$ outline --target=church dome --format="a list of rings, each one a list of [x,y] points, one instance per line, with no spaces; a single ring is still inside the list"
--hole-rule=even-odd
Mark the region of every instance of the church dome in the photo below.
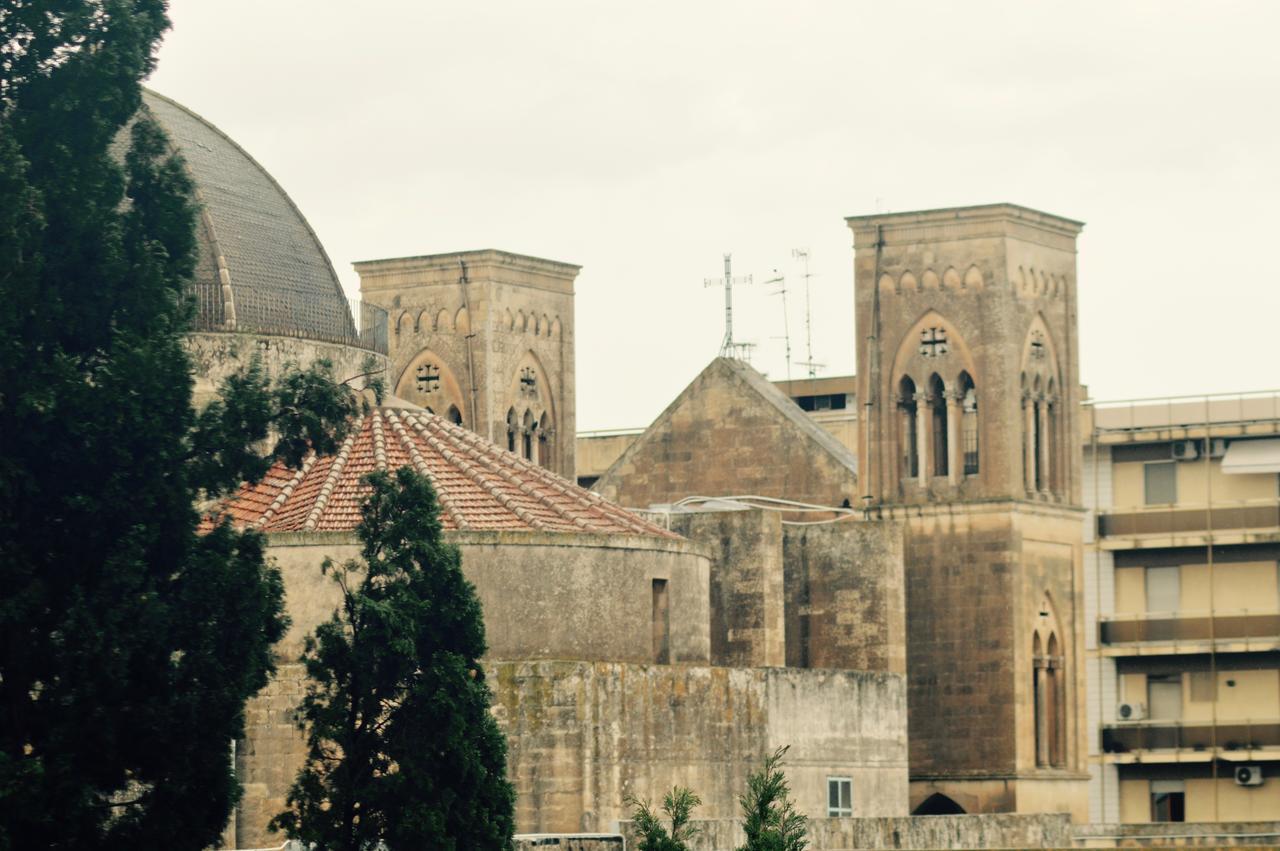
[[[152,91],[143,91],[144,109],[159,123],[185,161],[201,206],[198,228],[198,254],[193,288],[196,305],[194,331],[242,331],[359,344],[361,339],[332,264],[306,219],[271,175],[245,151],[208,121],[181,105]]]

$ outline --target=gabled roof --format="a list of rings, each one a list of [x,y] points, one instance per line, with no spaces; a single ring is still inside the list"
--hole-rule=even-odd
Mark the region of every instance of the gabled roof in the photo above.
[[[730,370],[787,418],[806,436],[832,455],[835,460],[856,474],[858,459],[837,439],[813,420],[790,398],[764,376],[745,362],[726,358],[717,358],[712,365],[721,364]]]
[[[801,410],[791,399],[745,362],[716,357],[595,482],[592,489],[623,504],[641,507],[691,496],[758,495],[834,506],[856,497],[857,457]]]
[[[440,417],[420,410],[384,407],[371,411],[354,428],[335,456],[309,456],[298,471],[277,464],[257,485],[246,485],[218,506],[212,517],[229,516],[235,525],[269,532],[354,530],[360,522],[360,508],[371,489],[362,479],[368,472],[411,466],[429,478],[440,500],[442,525],[448,530],[527,531],[646,535],[675,539],[679,537]]]

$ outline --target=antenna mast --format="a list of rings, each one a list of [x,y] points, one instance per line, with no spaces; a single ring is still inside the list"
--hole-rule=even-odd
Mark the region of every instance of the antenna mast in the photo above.
[[[814,276],[809,272],[809,254],[807,249],[792,249],[793,258],[802,260],[804,265],[803,277],[805,285],[805,324],[806,346],[806,360],[798,364],[807,368],[809,378],[817,377],[817,371],[826,365],[814,361],[812,352],[811,319],[810,278]]]
[[[732,288],[734,283],[743,284],[752,284],[752,275],[733,278],[731,271],[731,254],[725,253],[723,257],[724,261],[724,277],[720,279],[704,278],[704,287],[723,285],[725,293],[725,332],[718,356],[730,358],[749,358],[749,353],[754,344],[748,343],[735,343],[733,337],[732,314]]]

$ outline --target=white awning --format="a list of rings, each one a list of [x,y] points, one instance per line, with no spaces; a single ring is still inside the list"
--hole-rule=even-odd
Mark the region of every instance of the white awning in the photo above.
[[[1226,474],[1253,474],[1280,473],[1280,439],[1258,439],[1256,440],[1233,440],[1228,446],[1222,462],[1222,471]]]

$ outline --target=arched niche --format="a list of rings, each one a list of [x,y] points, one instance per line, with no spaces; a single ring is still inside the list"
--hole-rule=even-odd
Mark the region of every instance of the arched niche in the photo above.
[[[395,396],[443,415],[452,407],[459,412],[460,424],[466,424],[463,413],[467,410],[461,388],[453,371],[442,357],[430,349],[424,349],[413,358],[397,380],[394,392]]]

